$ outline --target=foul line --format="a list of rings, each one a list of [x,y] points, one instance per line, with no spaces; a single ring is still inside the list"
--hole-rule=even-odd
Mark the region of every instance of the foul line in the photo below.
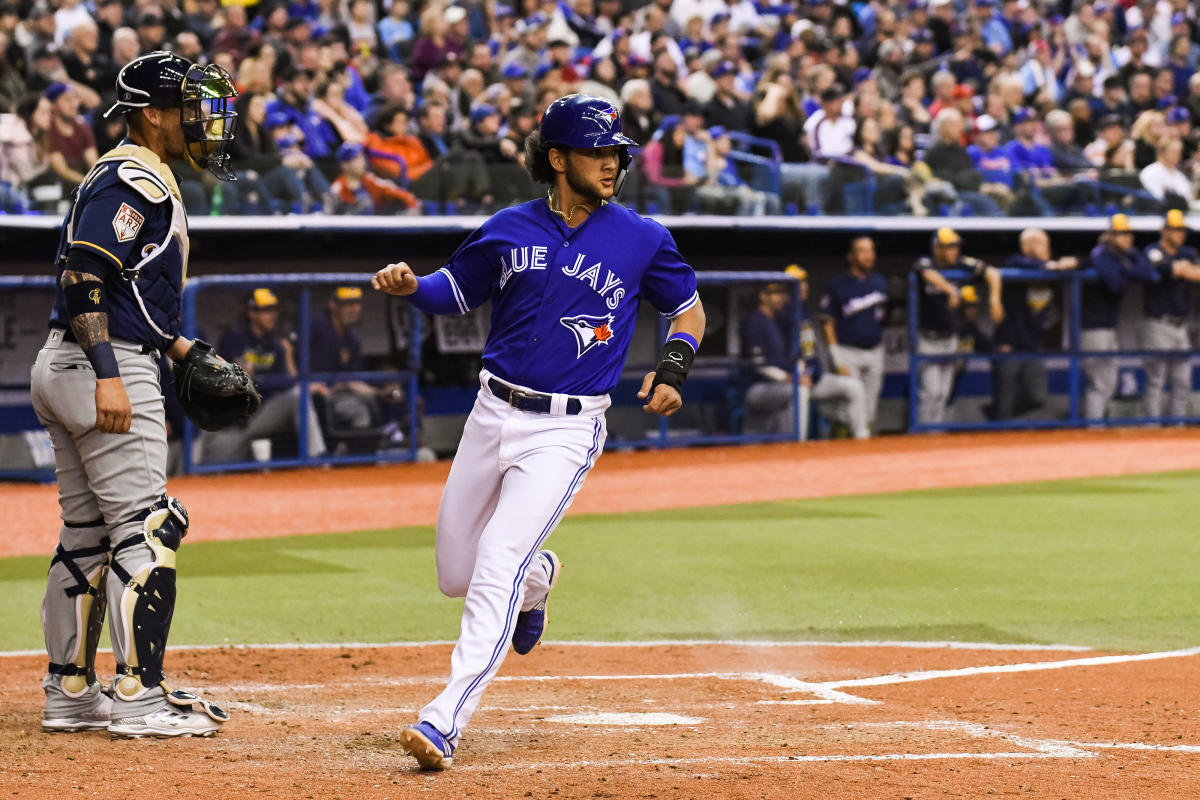
[[[1024,644],[946,641],[845,641],[712,640],[696,639],[679,640],[663,639],[631,641],[544,641],[541,646],[572,648],[636,648],[693,647],[798,648],[889,648],[1037,652],[1042,651],[1087,652],[1094,648],[1084,646],[1061,644]],[[455,640],[430,640],[426,641],[396,642],[249,643],[201,644],[170,644],[171,651],[255,650],[311,650],[383,648],[423,648],[455,645]],[[44,649],[0,651],[0,658],[38,656],[46,655]],[[111,653],[111,648],[101,648],[98,652]]]

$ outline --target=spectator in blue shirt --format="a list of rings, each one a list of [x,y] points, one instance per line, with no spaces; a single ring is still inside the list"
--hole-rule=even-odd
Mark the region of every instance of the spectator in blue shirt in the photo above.
[[[976,0],[973,4],[973,17],[979,28],[985,44],[989,49],[1001,56],[1008,54],[1012,50],[1013,44],[1012,39],[1006,24],[996,12],[996,0]]]
[[[1014,177],[1012,160],[1007,147],[999,144],[1000,134],[998,124],[994,118],[984,113],[975,120],[976,133],[975,142],[966,149],[975,167],[983,178],[979,191],[995,200],[1002,210],[1007,211],[1013,201]]]
[[[291,123],[298,127],[303,137],[302,151],[314,160],[332,158],[338,145],[338,139],[331,125],[312,108],[313,73],[308,69],[292,68],[284,73],[281,94],[268,105],[268,116],[275,114],[285,115]]]
[[[1020,174],[1036,208],[1043,216],[1083,208],[1088,202],[1095,202],[1096,196],[1094,187],[1080,184],[1064,178],[1054,164],[1053,157],[1049,148],[1035,141],[1038,128],[1038,118],[1032,109],[1023,106],[1013,113],[1015,138],[1007,144],[1006,148],[1014,171]]]

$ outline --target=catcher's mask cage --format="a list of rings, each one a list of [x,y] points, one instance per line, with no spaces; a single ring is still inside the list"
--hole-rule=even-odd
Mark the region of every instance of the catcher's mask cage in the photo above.
[[[167,51],[158,51],[138,57],[121,69],[116,80],[117,100],[105,113],[104,117],[151,106],[166,109],[178,109],[185,142],[184,159],[197,170],[207,170],[221,180],[234,181],[236,176],[229,164],[230,155],[224,150],[234,136],[237,116],[231,102],[238,94],[230,74],[216,64],[198,65]]]
[[[181,126],[185,137],[185,158],[197,170],[206,169],[216,177],[225,181],[236,181],[236,176],[229,163],[231,155],[224,150],[235,134],[237,115],[233,108],[232,101],[238,93],[229,74],[220,65],[210,64],[204,66],[192,65],[182,82]]]
[[[549,106],[543,115],[540,129],[543,142],[552,147],[563,147],[580,150],[617,147],[619,156],[618,170],[614,182],[614,197],[618,196],[624,183],[633,158],[629,148],[638,146],[636,142],[623,134],[620,113],[611,101],[597,96],[582,94],[571,94],[558,99]]]

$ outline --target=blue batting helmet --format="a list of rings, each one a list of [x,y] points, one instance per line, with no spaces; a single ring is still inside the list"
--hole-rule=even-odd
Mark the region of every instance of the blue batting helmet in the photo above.
[[[571,94],[554,101],[543,114],[541,125],[541,138],[544,143],[580,149],[592,149],[610,146],[637,146],[636,142],[623,134],[619,112],[612,102],[601,97],[581,94]]]

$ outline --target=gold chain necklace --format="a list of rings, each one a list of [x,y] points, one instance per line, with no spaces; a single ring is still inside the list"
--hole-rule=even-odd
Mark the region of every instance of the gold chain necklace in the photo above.
[[[590,212],[594,210],[586,202],[582,202],[575,205],[566,213],[554,207],[553,190],[547,190],[547,200],[550,210],[562,219],[567,226],[571,227],[571,221],[576,210],[582,208]],[[601,201],[602,206],[605,201]]]

